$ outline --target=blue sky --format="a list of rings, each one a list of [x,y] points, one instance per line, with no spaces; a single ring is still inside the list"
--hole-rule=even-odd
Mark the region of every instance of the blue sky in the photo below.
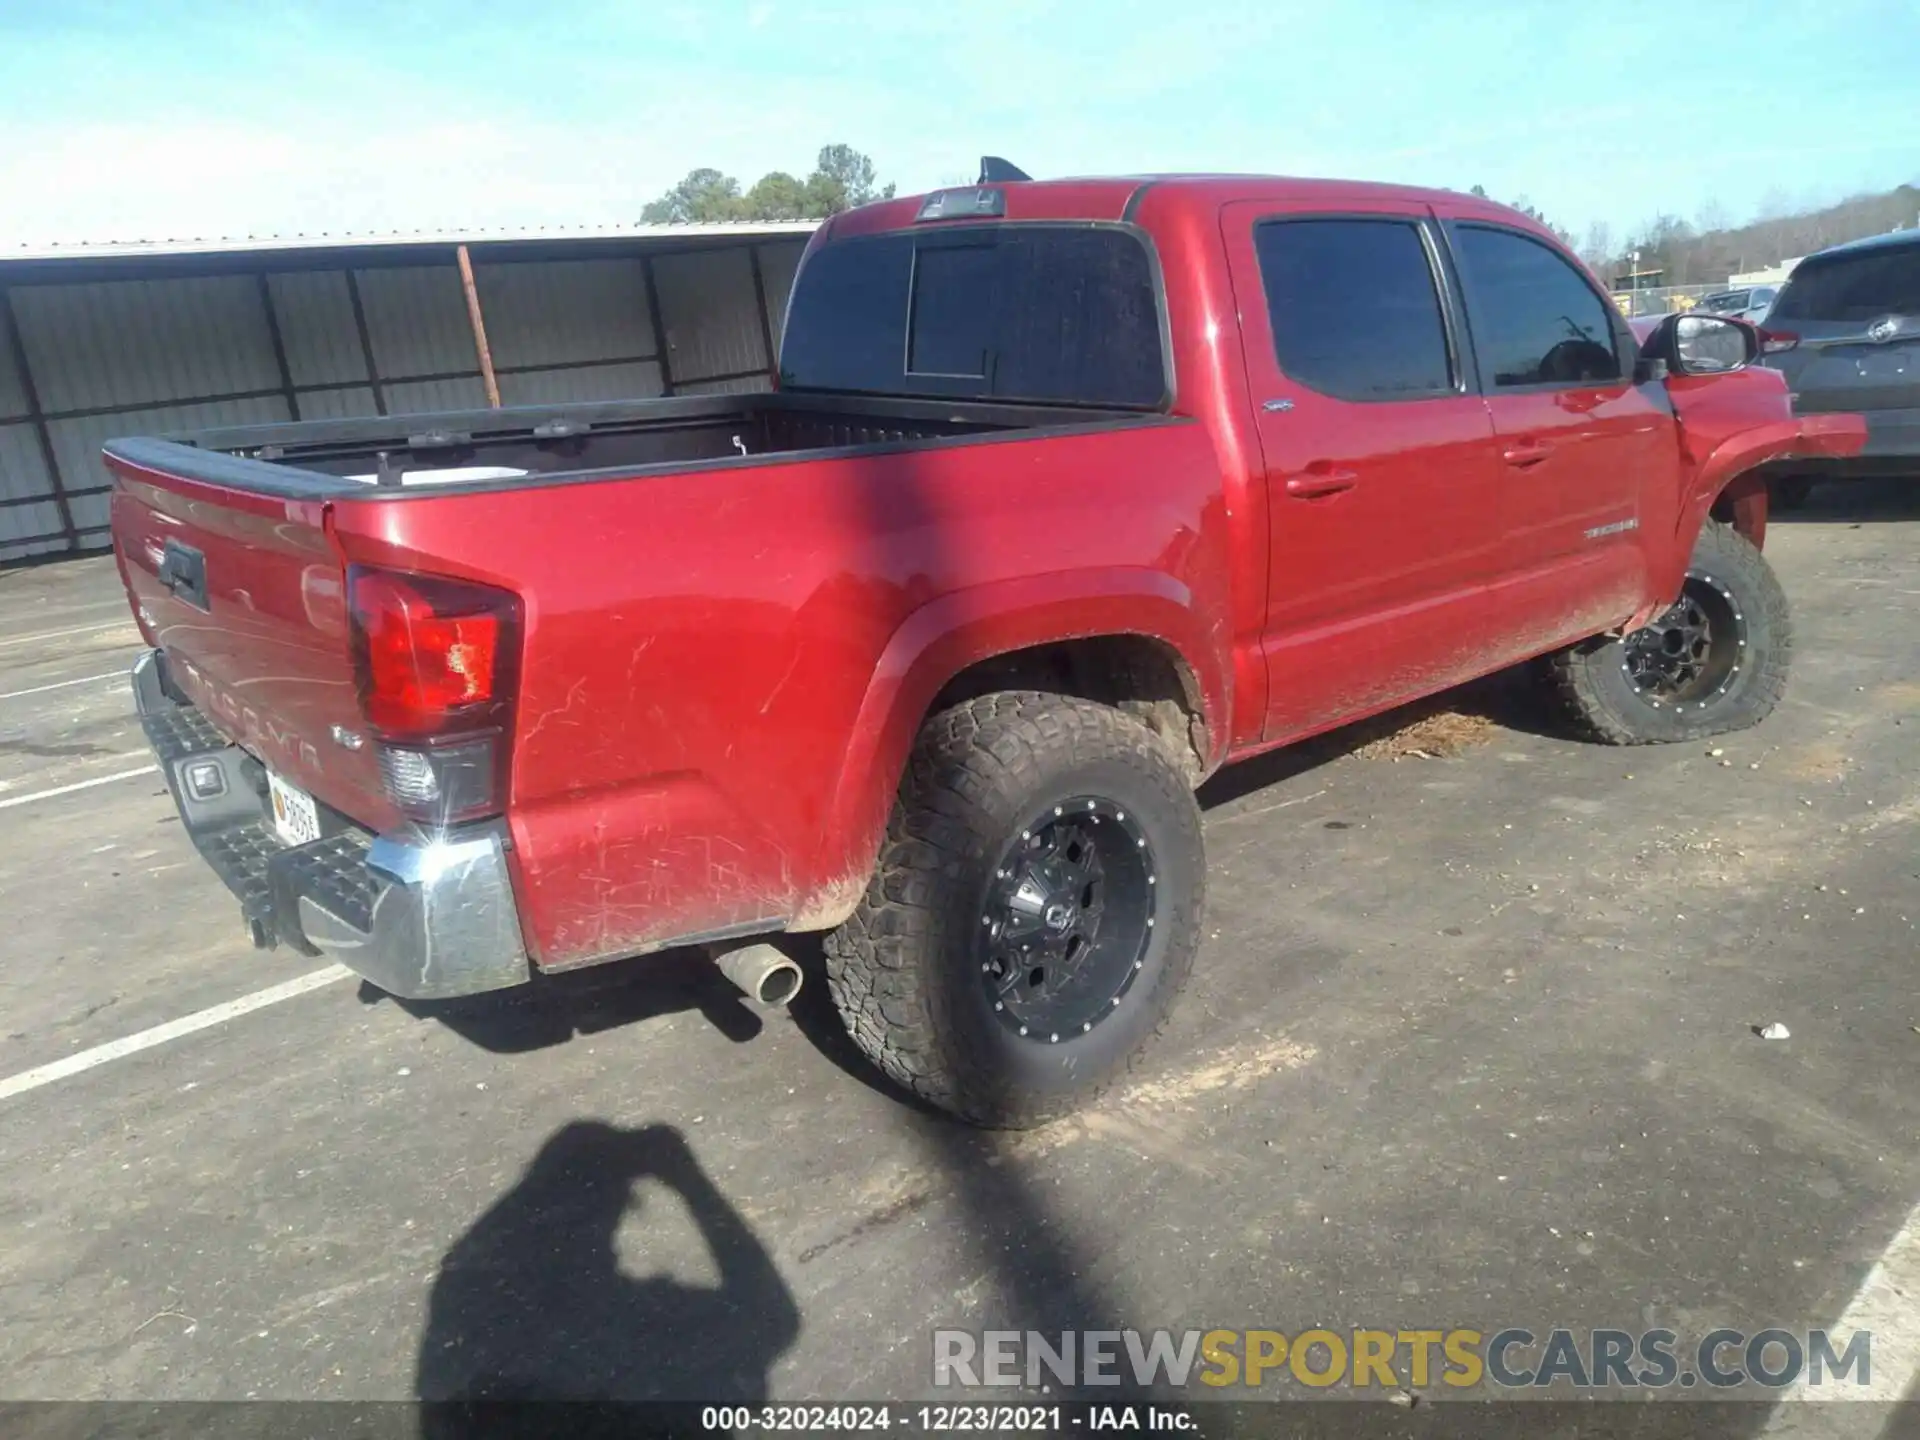
[[[749,182],[769,168],[806,172],[819,144],[844,139],[908,191],[967,179],[979,153],[1002,153],[1037,175],[1200,169],[1334,175],[1486,189],[1502,200],[1523,196],[1576,233],[1601,220],[1619,237],[1660,212],[1749,219],[1762,204],[1823,199],[1920,179],[1920,5],[1911,0],[1602,0],[1326,0],[1322,3],[1098,0],[631,0],[279,3],[275,0],[0,0],[0,243],[622,221],[694,165],[714,165]]]

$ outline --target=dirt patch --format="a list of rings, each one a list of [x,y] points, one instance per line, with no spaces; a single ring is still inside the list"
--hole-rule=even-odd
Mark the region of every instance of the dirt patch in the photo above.
[[[1249,1046],[1232,1047],[1217,1054],[1210,1061],[1180,1072],[1127,1087],[1100,1108],[1129,1112],[1142,1108],[1158,1110],[1179,1109],[1200,1096],[1248,1088],[1268,1075],[1301,1068],[1317,1056],[1315,1047],[1279,1037]]]
[[[1920,711],[1920,684],[1909,682],[1897,682],[1876,689],[1874,696],[1876,708],[1901,712]]]
[[[1410,716],[1399,712],[1388,718],[1388,725],[1356,748],[1353,753],[1366,759],[1445,759],[1491,742],[1502,728],[1487,715],[1448,708]]]
[[[1189,1068],[1123,1087],[1081,1113],[1002,1139],[999,1155],[1032,1161],[1088,1137],[1122,1144],[1142,1155],[1203,1174],[1213,1173],[1193,1143],[1189,1115],[1200,1099],[1247,1089],[1270,1076],[1300,1069],[1318,1057],[1317,1047],[1280,1036],[1229,1047]]]
[[[1270,1077],[1296,1071],[1318,1058],[1316,1046],[1281,1037],[1263,1037],[1219,1050],[1196,1064],[1120,1088],[1081,1112],[1024,1132],[988,1132],[972,1138],[960,1153],[994,1169],[1010,1162],[1029,1164],[1073,1144],[1090,1140],[1125,1149],[1143,1157],[1214,1181],[1243,1163],[1245,1157],[1232,1147],[1225,1153],[1198,1143],[1193,1115],[1202,1100],[1248,1090]],[[844,1209],[838,1201],[817,1212],[835,1228],[798,1251],[796,1264],[808,1264],[844,1245],[918,1214],[955,1190],[952,1156],[940,1165],[889,1165],[867,1173],[853,1193],[861,1214],[850,1226],[843,1223]],[[766,1223],[767,1212],[755,1209],[750,1218]]]
[[[1851,758],[1839,743],[1829,740],[1818,740],[1784,751],[1781,755],[1784,773],[1794,778],[1806,780],[1836,781],[1844,778],[1852,767]]]

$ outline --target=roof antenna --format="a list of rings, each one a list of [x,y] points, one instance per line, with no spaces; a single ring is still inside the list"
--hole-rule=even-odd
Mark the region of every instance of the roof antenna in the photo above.
[[[982,156],[978,184],[1029,181],[1033,178],[1003,158],[996,156]]]

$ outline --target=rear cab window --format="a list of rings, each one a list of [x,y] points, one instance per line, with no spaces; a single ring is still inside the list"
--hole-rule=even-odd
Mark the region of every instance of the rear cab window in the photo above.
[[[794,284],[781,353],[781,384],[786,389],[1049,403],[1156,410],[1170,406],[1172,391],[1157,266],[1145,236],[1125,226],[1018,222],[894,232],[825,242],[807,258]]]
[[[1471,222],[1452,222],[1448,230],[1464,283],[1469,323],[1480,364],[1483,387],[1490,390],[1604,384],[1623,380],[1625,372],[1610,308],[1578,269],[1547,245],[1518,231]]]
[[[1264,219],[1254,227],[1254,240],[1279,368],[1288,378],[1330,397],[1354,401],[1403,400],[1454,394],[1456,378],[1433,261],[1419,221],[1409,218],[1305,218]]]

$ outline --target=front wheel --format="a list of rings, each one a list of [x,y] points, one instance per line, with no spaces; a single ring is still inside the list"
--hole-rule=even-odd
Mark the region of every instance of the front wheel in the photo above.
[[[1711,521],[1702,528],[1677,602],[1649,625],[1624,637],[1598,637],[1548,657],[1548,673],[1560,701],[1592,739],[1619,745],[1689,741],[1753,726],[1775,709],[1786,684],[1792,648],[1791,618],[1787,598],[1762,554],[1729,527]]]
[[[1199,937],[1206,871],[1198,807],[1179,763],[1158,735],[1115,709],[1081,700],[1028,692],[1003,692],[975,699],[931,718],[915,748],[872,879],[856,913],[826,940],[829,989],[853,1040],[882,1071],[926,1101],[980,1125],[1017,1128],[1039,1124],[1083,1105],[1126,1069],[1162,1025],[1190,972]]]

